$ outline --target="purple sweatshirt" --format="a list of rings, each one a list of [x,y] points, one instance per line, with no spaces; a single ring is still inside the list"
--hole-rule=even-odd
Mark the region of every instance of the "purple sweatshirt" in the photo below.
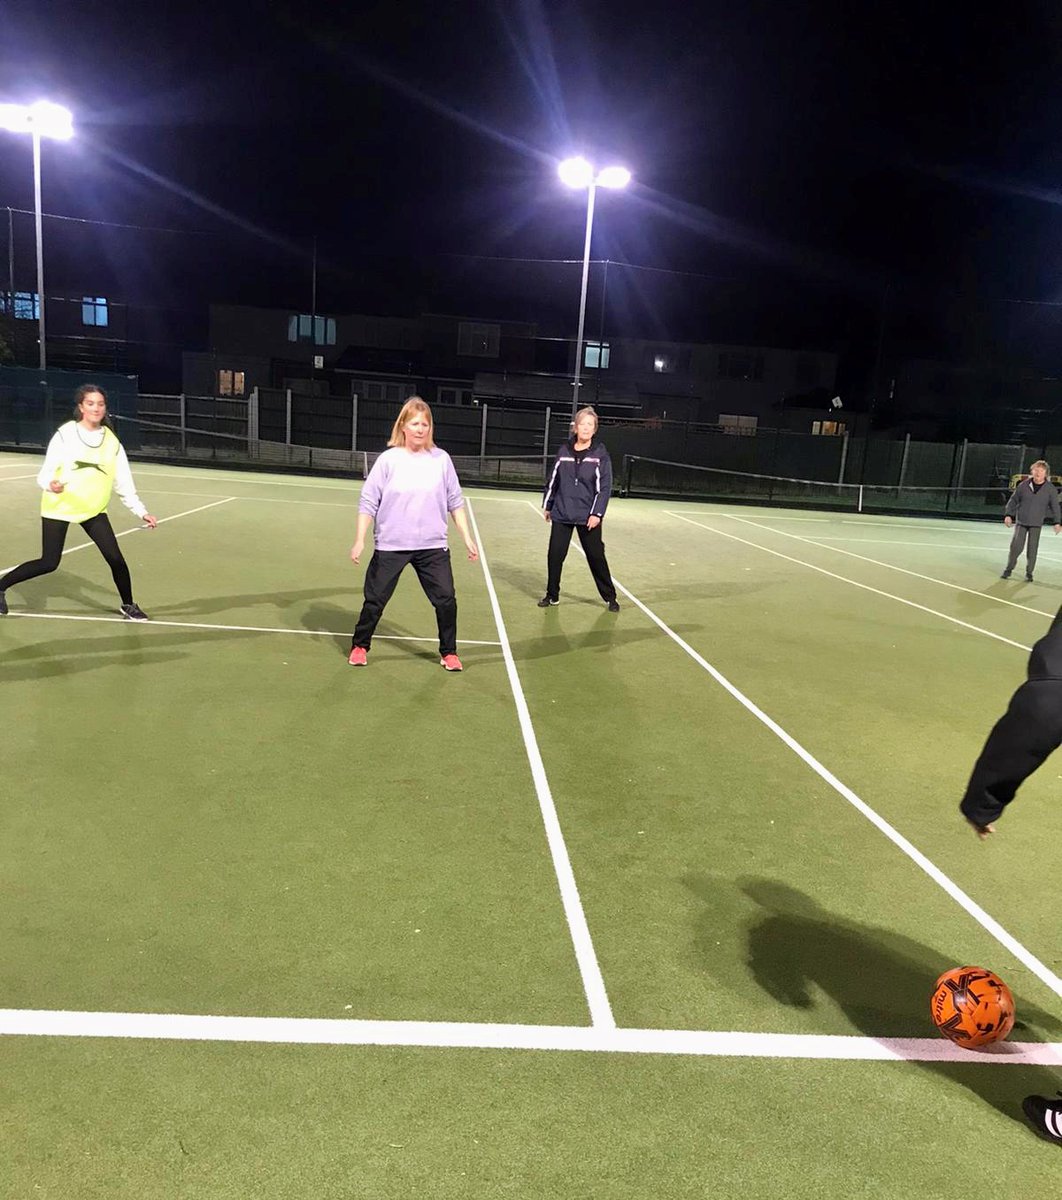
[[[383,551],[441,549],[447,547],[447,519],[450,512],[464,506],[461,488],[450,456],[440,448],[411,452],[402,447],[393,447],[381,454],[372,468],[362,488],[358,512],[374,517],[375,548]]]

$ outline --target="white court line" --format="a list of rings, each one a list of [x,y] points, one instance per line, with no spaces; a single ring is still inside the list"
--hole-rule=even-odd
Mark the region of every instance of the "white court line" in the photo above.
[[[959,904],[965,911],[1055,993],[1062,999],[1062,980],[1019,942],[907,839],[827,769],[807,750],[706,660],[626,588],[613,578],[615,585],[665,633],[705,670],[741,704],[792,750],[817,774],[882,832],[905,854]],[[734,537],[705,526],[698,526],[725,537]]]
[[[286,1018],[0,1009],[0,1035],[328,1045],[489,1049],[756,1058],[967,1063],[973,1065],[1062,1066],[1062,1043],[998,1043],[979,1052],[965,1050],[945,1039],[647,1029],[626,1029],[567,1026],[310,1018]]]
[[[857,581],[815,565],[710,526],[706,526],[675,512],[667,512],[668,515],[721,537],[727,538],[861,589],[929,614],[1019,649],[1029,652],[1031,647],[921,604]]]
[[[235,497],[226,497],[226,498],[189,510],[158,519],[157,525],[161,525],[170,521],[206,510],[231,501]],[[62,551],[63,556],[85,549],[96,544],[90,540],[73,547],[67,548]],[[146,526],[138,525],[114,534],[117,539],[128,535],[146,530]],[[5,574],[14,567],[2,567],[0,571],[0,575]]]
[[[11,476],[0,476],[0,483],[4,482],[36,478],[39,472],[35,472],[30,474]]]
[[[837,546],[823,544],[826,539],[812,539],[780,530],[772,530],[770,526],[760,524],[747,518],[733,517],[731,519],[760,530],[816,546],[919,579],[1037,615],[1051,617],[1055,614],[1042,612],[992,594],[942,580],[893,564],[874,559]]]
[[[158,626],[167,627],[201,629],[220,632],[228,631],[300,635],[305,636],[350,637],[350,630],[339,631],[327,630],[296,629],[288,627],[265,627],[178,621],[161,619],[152,619],[142,626],[146,628]],[[9,612],[9,616],[25,619],[102,622],[128,624],[124,617],[96,615],[78,615],[25,612]],[[385,635],[376,633],[373,639],[437,643],[438,636]],[[501,645],[499,641],[459,639],[461,645],[497,647]]]
[[[573,870],[520,680],[475,515],[469,502],[467,509],[480,554],[484,579],[498,631],[502,641],[502,653],[514,701],[562,900],[590,1013],[592,1025],[599,1029],[615,1030],[615,1021],[583,908]]]

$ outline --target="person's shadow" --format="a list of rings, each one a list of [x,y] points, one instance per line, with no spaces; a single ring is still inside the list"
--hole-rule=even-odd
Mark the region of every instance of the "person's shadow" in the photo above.
[[[779,1003],[803,1009],[815,1008],[815,988],[827,994],[855,1027],[873,1038],[931,1036],[928,999],[939,974],[961,962],[944,960],[940,951],[883,927],[863,925],[830,912],[798,890],[772,880],[755,878],[740,881],[741,890],[760,907],[761,913],[747,931],[748,967],[756,983]],[[1005,1052],[1005,1043],[984,1053],[969,1053],[969,1062],[918,1062],[918,1066],[961,1084],[1007,1117],[1025,1123],[1019,1105],[1024,1095],[1035,1092],[1051,1095],[1060,1087],[1060,1074],[1038,1066],[993,1066],[990,1059]],[[1048,1040],[1062,1028],[1059,1018],[1024,999],[1016,990],[1015,1041]],[[696,893],[711,902],[714,890],[704,878],[687,881]]]

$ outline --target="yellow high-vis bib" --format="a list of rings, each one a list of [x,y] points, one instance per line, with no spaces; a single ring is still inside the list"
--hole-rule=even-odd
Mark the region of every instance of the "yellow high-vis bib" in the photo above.
[[[64,490],[58,494],[47,490],[42,493],[41,516],[76,523],[80,523],[106,510],[111,497],[120,445],[118,438],[107,428],[103,426],[103,439],[97,448],[85,443],[75,422],[70,422],[59,430],[64,442],[64,458],[54,477],[64,484]]]

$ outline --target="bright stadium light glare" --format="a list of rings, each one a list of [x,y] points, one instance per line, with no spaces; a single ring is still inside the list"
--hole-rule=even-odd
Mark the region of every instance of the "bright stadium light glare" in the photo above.
[[[623,166],[610,166],[601,170],[597,177],[597,184],[606,188],[617,189],[625,188],[631,182],[631,172]]]
[[[561,180],[568,186],[574,188],[588,188],[594,180],[594,171],[591,165],[585,158],[575,157],[564,160],[559,164],[558,173]]]
[[[27,133],[57,140],[68,140],[73,137],[72,113],[58,104],[43,100],[30,105],[0,104],[0,128],[17,133]]]

